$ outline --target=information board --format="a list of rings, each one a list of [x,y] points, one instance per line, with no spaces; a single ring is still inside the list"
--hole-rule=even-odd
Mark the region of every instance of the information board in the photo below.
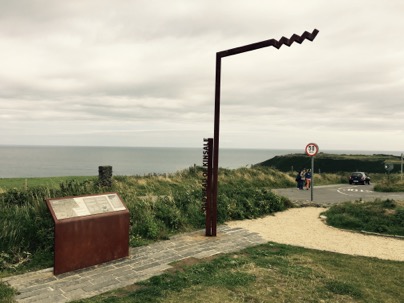
[[[77,197],[73,197],[57,199],[49,199],[49,205],[53,211],[56,219],[60,220],[92,215],[104,213],[109,213],[119,211],[126,210],[126,208],[122,202],[119,196],[115,193],[111,193],[109,194],[97,195]]]
[[[80,269],[129,256],[129,232],[130,216],[129,211],[117,193],[104,193],[102,194],[46,199],[47,205],[52,215],[55,224],[54,231],[54,275]]]

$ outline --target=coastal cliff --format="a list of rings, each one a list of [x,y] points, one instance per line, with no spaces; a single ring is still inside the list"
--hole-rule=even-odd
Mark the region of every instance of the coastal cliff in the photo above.
[[[332,154],[320,153],[314,157],[315,168],[315,172],[330,173],[359,171],[363,171],[369,173],[385,173],[386,171],[385,164],[393,165],[392,173],[401,171],[401,157],[397,156],[381,154],[367,155]],[[287,154],[289,155],[277,156],[263,162],[256,164],[258,166],[268,166],[284,172],[298,171],[304,168],[311,168],[311,158],[305,154]]]

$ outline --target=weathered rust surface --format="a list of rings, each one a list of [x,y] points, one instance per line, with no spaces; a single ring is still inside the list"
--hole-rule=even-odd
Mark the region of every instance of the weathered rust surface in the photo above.
[[[54,218],[55,225],[54,232],[55,236],[54,243],[54,274],[56,275],[79,269],[126,257],[129,255],[129,210],[125,210],[79,217],[57,220],[47,200],[48,205]]]
[[[214,121],[214,130],[213,153],[213,172],[212,195],[212,208],[213,206],[212,214],[217,214],[218,181],[219,159],[219,144],[220,122],[220,106],[221,84],[221,62],[222,58],[239,54],[271,46],[278,49],[283,45],[290,47],[295,42],[301,44],[306,40],[313,41],[320,31],[315,29],[311,32],[305,31],[301,36],[294,34],[289,38],[283,37],[279,40],[271,39],[238,47],[222,51],[216,52],[215,91],[215,98]],[[216,225],[217,218],[215,216],[213,225]],[[212,235],[216,236],[216,231]]]
[[[301,44],[306,40],[313,41],[319,32],[319,30],[315,29],[311,32],[306,31],[300,36],[294,33],[289,39],[283,36],[280,40],[271,39],[238,47],[218,52],[217,55],[221,58],[238,54],[259,49],[262,48],[272,46],[278,49],[283,45],[290,47],[294,42]]]
[[[215,209],[212,204],[212,166],[213,160],[212,156],[213,146],[213,138],[204,139],[203,162],[203,178],[204,176],[203,185],[203,210],[205,213],[205,236],[216,236],[216,220],[217,214],[213,212]]]

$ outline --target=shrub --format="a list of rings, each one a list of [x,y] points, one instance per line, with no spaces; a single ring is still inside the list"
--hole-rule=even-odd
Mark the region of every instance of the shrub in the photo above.
[[[2,303],[13,303],[15,302],[14,298],[13,298],[16,293],[17,292],[13,289],[7,286],[4,282],[0,281],[0,298]]]
[[[130,234],[138,238],[151,239],[157,239],[158,235],[158,227],[156,221],[155,223],[154,215],[152,210],[153,206],[152,207],[153,202],[151,198],[138,198],[126,204],[130,213]],[[122,198],[125,200],[125,197]]]
[[[60,184],[60,189],[51,189],[47,187],[41,186],[21,190],[13,189],[1,194],[0,199],[1,216],[0,227],[0,251],[19,253],[25,250],[29,252],[33,252],[41,250],[52,250],[53,244],[53,223],[51,215],[47,208],[45,201],[48,198],[79,195],[94,193],[99,192],[99,188],[89,181],[80,182],[71,180]]]
[[[173,231],[178,230],[185,226],[185,219],[181,211],[177,206],[175,200],[168,197],[159,197],[156,202],[154,211],[156,219],[160,220],[168,229]]]
[[[292,206],[288,199],[278,196],[271,191],[266,189],[258,189],[254,187],[246,185],[234,188],[234,186],[229,186],[226,184],[221,187],[219,191],[218,202],[218,222],[224,222],[228,220],[235,220],[256,218],[265,215],[284,210]]]
[[[372,202],[348,202],[333,206],[324,213],[327,217],[327,223],[336,227],[354,230],[364,230],[364,231],[398,235],[404,236],[404,208],[398,206],[394,200],[376,200]]]
[[[202,170],[199,166],[190,168],[170,175],[152,175],[144,177],[134,176],[121,176],[115,177],[111,188],[107,190],[118,192],[127,206],[130,213],[130,245],[139,245],[151,240],[166,239],[173,233],[203,227],[205,222],[205,216],[202,210]],[[96,179],[80,181],[72,180],[61,183],[59,188],[51,188],[40,186],[21,190],[13,189],[0,194],[0,252],[17,254],[25,251],[35,255],[44,251],[53,251],[53,221],[49,211],[46,206],[45,199],[60,197],[102,193],[105,189],[99,186]],[[275,195],[270,189],[278,186],[283,187],[293,185],[293,180],[286,175],[269,168],[243,168],[236,170],[221,169],[219,177],[218,202],[218,223],[236,219],[254,218],[286,209],[291,206],[289,200]]]
[[[388,209],[394,209],[397,205],[397,204],[394,200],[390,199],[388,199],[383,201],[382,202],[382,207]]]
[[[404,208],[400,208],[399,210],[398,208],[393,216],[393,224],[397,225],[398,226],[404,226]]]
[[[404,191],[404,181],[402,181],[397,178],[393,178],[392,180],[382,180],[384,181],[378,183],[374,186],[374,190],[380,192],[400,192]]]

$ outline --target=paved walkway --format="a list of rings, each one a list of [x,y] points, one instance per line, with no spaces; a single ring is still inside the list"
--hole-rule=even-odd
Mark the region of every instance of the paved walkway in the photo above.
[[[170,263],[189,258],[197,258],[201,259],[223,253],[227,253],[268,242],[257,234],[241,228],[231,228],[226,225],[222,225],[217,228],[217,237],[204,237],[204,230],[174,236],[170,240],[158,242],[147,246],[130,249],[130,257],[118,260],[93,267],[55,276],[53,274],[53,268],[21,275],[4,278],[3,280],[18,291],[16,298],[17,302],[32,302],[51,303],[66,302],[91,297],[115,289],[124,287],[160,274],[171,268]]]

